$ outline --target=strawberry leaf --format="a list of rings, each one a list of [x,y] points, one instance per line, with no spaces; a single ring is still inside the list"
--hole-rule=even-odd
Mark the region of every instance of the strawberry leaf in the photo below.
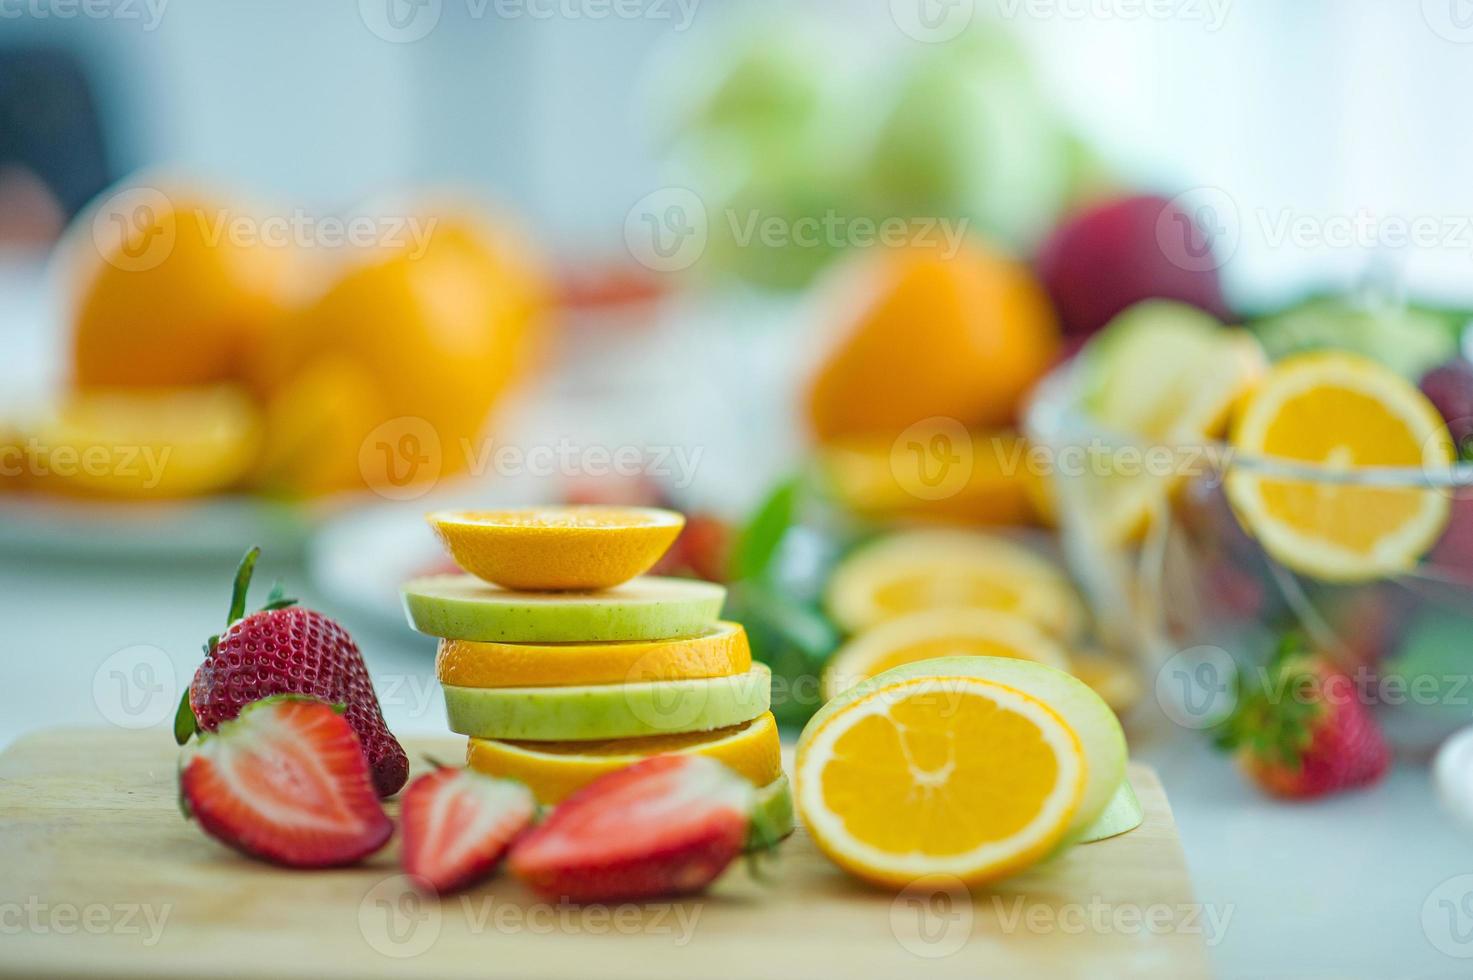
[[[227,621],[227,627],[244,617],[247,594],[256,563],[261,553],[260,546],[253,546],[244,555],[237,569],[233,583],[232,598]]]
[[[1292,632],[1282,640],[1268,667],[1259,672],[1259,683],[1250,683],[1240,672],[1237,708],[1216,733],[1216,743],[1219,748],[1243,752],[1262,762],[1299,771],[1303,753],[1312,743],[1317,725],[1325,710],[1321,672],[1316,658],[1301,635]]]
[[[293,597],[289,597],[285,595],[282,582],[278,579],[273,585],[268,597],[267,603],[263,606],[261,611],[268,611],[290,607],[297,604],[298,600]]]
[[[173,723],[173,730],[176,743],[181,746],[185,745],[198,731],[197,719],[190,703],[190,692],[187,686],[181,698]]]

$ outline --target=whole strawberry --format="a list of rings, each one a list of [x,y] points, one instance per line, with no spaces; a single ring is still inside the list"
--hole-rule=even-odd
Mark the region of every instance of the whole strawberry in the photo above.
[[[1225,723],[1218,744],[1233,750],[1244,772],[1268,793],[1285,798],[1308,799],[1371,784],[1380,779],[1389,768],[1391,754],[1379,726],[1359,696],[1350,677],[1323,654],[1310,651],[1300,638],[1286,639],[1257,688],[1243,691],[1235,713]]]
[[[246,596],[260,549],[254,547],[244,556],[236,574],[227,630],[205,643],[205,657],[181,703],[174,723],[176,739],[182,746],[198,730],[215,731],[222,722],[235,718],[245,706],[266,697],[282,694],[306,695],[343,706],[346,719],[357,734],[379,797],[391,796],[403,786],[408,776],[407,754],[387,728],[360,651],[345,629],[323,614],[296,606],[275,586],[264,609],[244,616]]]

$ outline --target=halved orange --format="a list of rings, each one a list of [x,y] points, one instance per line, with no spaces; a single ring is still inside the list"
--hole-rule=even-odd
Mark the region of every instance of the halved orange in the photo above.
[[[679,535],[685,520],[680,513],[656,508],[583,505],[476,511],[438,511],[426,517],[458,565],[472,575],[505,588],[530,591],[591,591],[611,588],[640,575],[653,566]]]
[[[698,636],[666,640],[626,642],[542,643],[479,642],[449,639],[440,640],[436,664],[437,678],[444,684],[463,687],[512,687],[590,685],[726,676],[745,673],[752,664],[748,638],[741,624],[720,621]]]
[[[900,532],[861,547],[841,562],[830,579],[825,602],[836,623],[852,634],[901,615],[931,609],[982,608],[1017,614],[1059,637],[1077,636],[1084,623],[1085,613],[1079,596],[1057,565],[1023,545],[999,535],[957,530]]]
[[[947,874],[974,885],[1017,871],[1050,853],[1064,838],[1085,791],[1086,761],[1079,737],[1049,705],[1012,687],[968,676],[919,676],[886,681],[882,678],[812,721],[798,742],[795,771],[798,809],[815,842],[826,855],[853,875],[886,887],[902,888],[925,874]]]
[[[849,640],[832,658],[824,674],[824,695],[830,699],[853,685],[896,666],[947,656],[993,656],[1029,660],[1067,671],[1070,658],[1059,644],[1031,621],[1012,614],[988,609],[937,609],[913,613],[880,623]]]
[[[552,742],[509,741],[470,738],[466,761],[471,768],[495,776],[519,780],[527,785],[542,804],[555,804],[599,776],[661,753],[705,755],[726,765],[758,787],[768,786],[782,776],[779,734],[774,716],[769,712],[749,722],[713,731],[600,741]]]
[[[1367,467],[1398,468],[1413,478],[1450,468],[1455,456],[1450,433],[1434,406],[1410,382],[1369,358],[1339,351],[1298,355],[1279,362],[1247,402],[1235,423],[1231,444],[1246,457],[1233,462],[1226,485],[1234,507],[1271,555],[1293,570],[1328,581],[1364,581],[1408,571],[1439,536],[1449,517],[1450,499],[1437,490],[1358,480],[1353,471]],[[1275,460],[1319,468],[1319,473],[1266,475]]]

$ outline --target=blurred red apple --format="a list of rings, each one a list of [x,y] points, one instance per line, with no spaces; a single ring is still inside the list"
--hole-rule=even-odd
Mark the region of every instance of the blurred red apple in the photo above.
[[[1198,221],[1174,202],[1158,196],[1137,196],[1107,201],[1075,213],[1054,231],[1039,252],[1036,269],[1058,312],[1066,336],[1085,337],[1097,331],[1122,311],[1144,299],[1159,298],[1189,303],[1225,321],[1232,320],[1222,294],[1210,236]]]

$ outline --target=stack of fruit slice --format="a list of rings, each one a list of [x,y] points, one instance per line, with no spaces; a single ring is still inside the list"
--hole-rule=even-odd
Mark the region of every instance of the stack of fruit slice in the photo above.
[[[771,671],[752,660],[743,627],[717,619],[726,591],[714,583],[643,576],[673,542],[685,522],[680,514],[659,509],[582,506],[484,512],[436,512],[428,519],[456,562],[470,574],[426,577],[406,583],[402,594],[411,626],[440,639],[437,666],[452,730],[468,736],[467,764],[483,773],[523,781],[543,805],[555,804],[605,773],[663,753],[701,755],[723,763],[757,786],[758,809],[751,824],[761,844],[785,836],[792,828],[792,802],[781,764],[777,725],[769,709]]]

